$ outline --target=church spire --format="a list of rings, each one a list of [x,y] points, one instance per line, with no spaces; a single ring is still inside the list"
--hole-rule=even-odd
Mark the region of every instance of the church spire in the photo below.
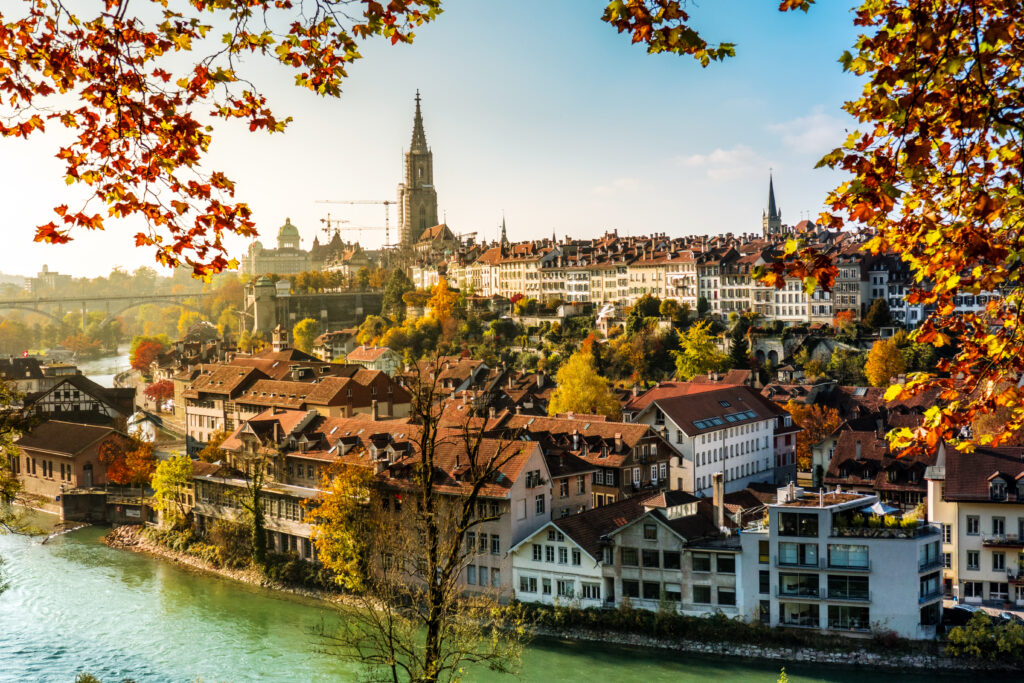
[[[417,88],[415,99],[415,107],[414,124],[410,152],[424,152],[428,151],[424,128],[422,119],[420,103],[421,99]]]
[[[777,209],[773,185],[773,178],[770,170],[769,191],[767,213],[768,219],[779,219],[781,216]]]
[[[501,245],[503,246],[508,244],[506,225],[505,217],[503,212],[501,226]]]

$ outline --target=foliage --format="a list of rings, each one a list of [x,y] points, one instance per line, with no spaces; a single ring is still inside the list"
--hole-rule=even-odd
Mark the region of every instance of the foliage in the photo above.
[[[292,333],[293,344],[295,348],[306,353],[311,353],[315,339],[320,333],[320,326],[318,321],[312,318],[304,318],[298,322],[293,326]]]
[[[246,56],[260,55],[296,71],[295,84],[323,96],[338,96],[348,65],[360,57],[360,44],[377,36],[393,42],[411,42],[413,29],[440,13],[439,0],[406,0],[390,3],[366,3],[350,17],[341,1],[325,0],[308,13],[289,2],[206,2],[191,0],[170,11],[161,2],[145,3],[142,10],[107,3],[96,10],[59,3],[21,2],[19,12],[6,13],[0,39],[0,91],[9,115],[0,127],[0,135],[26,138],[44,131],[47,122],[73,130],[73,137],[58,151],[68,183],[87,186],[92,200],[106,206],[109,217],[142,217],[148,227],[134,236],[135,245],[153,248],[158,262],[165,265],[188,265],[197,275],[208,275],[236,265],[226,258],[225,236],[234,234],[248,238],[257,234],[248,205],[234,200],[235,184],[221,172],[202,170],[202,161],[211,144],[213,130],[206,118],[243,121],[251,131],[282,132],[291,119],[277,119],[243,67]],[[36,228],[36,241],[67,243],[74,231],[103,229],[107,221],[102,214],[56,206],[57,220]],[[208,54],[188,54],[211,44],[207,37],[215,24],[231,28]]]
[[[840,384],[860,386],[866,382],[864,371],[866,360],[865,354],[852,349],[836,346],[826,368],[826,372]]]
[[[216,518],[208,532],[210,541],[217,549],[218,560],[223,566],[231,568],[239,568],[248,566],[253,559],[253,550],[252,525],[242,520],[223,518]]]
[[[438,282],[431,291],[431,296],[427,303],[429,310],[429,316],[440,322],[443,332],[448,327],[454,314],[458,293],[450,289],[447,282],[444,278],[440,278]],[[446,333],[446,337],[451,336]]]
[[[1016,622],[998,623],[982,610],[974,614],[966,625],[952,628],[948,634],[946,644],[946,653],[952,657],[986,660],[1006,665],[1019,666],[1024,663],[1024,627]]]
[[[171,345],[169,338],[165,335],[151,336],[140,335],[133,338],[129,352],[131,367],[144,373],[148,373],[151,365],[158,355],[167,351]]]
[[[159,406],[163,405],[167,401],[173,399],[174,395],[174,385],[172,381],[164,379],[148,385],[144,391],[145,395],[152,400]]]
[[[33,497],[27,494],[19,477],[15,474],[14,459],[20,457],[20,451],[14,442],[20,435],[29,432],[38,424],[39,417],[25,414],[16,408],[23,404],[24,395],[16,391],[14,385],[0,379],[0,533],[11,532],[30,532],[31,528],[26,515],[30,505],[35,504]],[[0,575],[0,590],[4,585],[4,578]]]
[[[217,430],[210,433],[205,446],[196,456],[200,461],[213,463],[226,460],[226,452],[220,446],[230,434],[225,430]]]
[[[325,469],[320,484],[323,496],[314,504],[317,522],[313,529],[312,539],[317,549],[319,559],[333,575],[337,584],[351,592],[363,592],[366,588],[366,565],[370,538],[373,528],[372,521],[368,517],[371,509],[369,505],[372,498],[379,495],[375,490],[373,471],[368,468],[337,463],[334,467]]]
[[[173,528],[182,525],[186,519],[186,503],[191,492],[193,468],[191,459],[184,455],[176,455],[158,463],[153,474],[151,484],[154,491],[154,508],[163,512],[163,522]]]
[[[660,313],[661,301],[657,298],[649,294],[643,294],[634,304],[630,309],[626,318],[625,329],[626,335],[634,335],[655,322]]]
[[[571,412],[586,414],[601,414],[615,419],[620,415],[621,407],[611,390],[608,380],[598,374],[592,353],[582,349],[571,355],[558,371],[555,377],[556,387],[549,398],[548,411],[549,415]]]
[[[727,361],[727,357],[719,351],[715,342],[715,338],[710,332],[710,324],[704,320],[691,326],[679,340],[680,350],[673,353],[676,367],[676,375],[680,380],[688,381],[698,374],[704,374],[722,369]]]
[[[891,379],[905,372],[905,363],[893,339],[875,341],[868,355],[865,366],[865,375],[869,383],[873,386],[888,386]]]
[[[139,486],[149,484],[158,464],[152,444],[131,436],[117,435],[106,440],[99,448],[99,461],[106,465],[106,479],[116,484]]]
[[[241,332],[237,343],[240,351],[244,353],[256,353],[265,347],[266,343],[261,332],[253,333],[246,329]]]
[[[711,307],[706,297],[702,296],[697,299],[697,317],[702,318],[706,316],[710,311]]]
[[[81,358],[86,359],[99,357],[103,350],[101,341],[94,339],[83,333],[76,333],[65,338],[61,343],[61,345]]]
[[[815,404],[807,405],[790,400],[785,406],[785,410],[791,414],[794,423],[803,429],[796,435],[796,450],[798,469],[805,471],[810,469],[812,461],[812,448],[833,432],[843,423],[837,410]]]
[[[833,318],[833,326],[838,334],[851,336],[855,334],[857,330],[855,311],[849,310],[842,310],[836,312]]]
[[[751,366],[751,357],[749,343],[746,335],[747,327],[741,323],[737,323],[730,335],[729,362],[732,368],[739,369],[749,369]]]
[[[361,345],[379,345],[382,335],[389,329],[390,325],[389,321],[381,316],[373,315],[368,315],[360,325],[357,331],[356,338],[357,343]]]

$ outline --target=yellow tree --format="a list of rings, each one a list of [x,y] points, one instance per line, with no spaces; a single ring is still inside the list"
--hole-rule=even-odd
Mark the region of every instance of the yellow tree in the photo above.
[[[319,324],[315,319],[309,318],[305,318],[294,325],[292,335],[295,348],[306,353],[311,353],[314,341],[320,332],[319,328]]]
[[[805,471],[811,468],[812,457],[812,449],[814,445],[820,442],[842,424],[842,420],[835,409],[823,407],[815,404],[807,405],[790,400],[785,406],[786,411],[790,413],[795,424],[803,429],[797,433],[797,460],[798,468]]]
[[[581,349],[569,357],[556,374],[556,388],[552,393],[549,403],[548,411],[549,415],[570,412],[601,414],[613,418],[620,417],[621,407],[611,390],[609,381],[597,373],[592,353]]]
[[[431,291],[431,296],[427,303],[430,310],[429,315],[439,321],[443,327],[453,314],[457,298],[457,294],[449,288],[446,278],[440,278],[438,282]]]
[[[905,372],[905,363],[896,344],[892,339],[876,341],[869,352],[865,368],[865,374],[870,384],[877,387],[889,385],[890,379]]]
[[[336,582],[347,591],[356,593],[364,591],[367,572],[365,565],[368,552],[368,543],[373,522],[370,503],[376,492],[374,473],[370,468],[338,463],[325,471],[320,485],[324,493],[314,504],[317,522],[313,527],[312,539],[317,549],[320,561],[333,575]]]
[[[697,375],[719,370],[727,363],[729,357],[720,352],[714,337],[710,331],[710,323],[704,322],[697,322],[680,339],[680,351],[674,351],[677,378],[688,381]]]

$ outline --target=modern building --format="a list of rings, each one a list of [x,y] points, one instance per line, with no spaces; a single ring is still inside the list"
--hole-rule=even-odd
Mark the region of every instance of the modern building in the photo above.
[[[756,618],[771,626],[801,628],[846,634],[867,634],[890,631],[911,639],[933,638],[941,617],[942,603],[940,537],[939,526],[911,519],[901,524],[896,517],[873,518],[872,508],[879,502],[876,496],[842,491],[807,493],[792,484],[778,490],[778,503],[768,505],[767,526],[744,529],[741,536],[744,558],[742,584],[746,587],[743,614],[748,619]]]

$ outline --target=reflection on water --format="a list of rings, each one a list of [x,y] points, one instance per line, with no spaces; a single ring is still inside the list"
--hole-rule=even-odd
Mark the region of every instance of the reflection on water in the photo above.
[[[254,587],[190,571],[151,557],[110,549],[97,542],[105,529],[90,527],[56,537],[44,546],[35,538],[0,536],[0,552],[5,558],[11,588],[0,597],[0,623],[4,624],[0,661],[0,681],[72,682],[77,672],[90,671],[109,683],[128,677],[141,682],[187,682],[199,677],[207,681],[351,681],[359,677],[353,667],[317,650],[311,633],[316,626],[336,620],[336,613],[318,603],[267,593]],[[723,658],[697,658],[664,651],[650,651],[537,639],[527,650],[517,679],[484,672],[470,672],[466,681],[523,681],[527,682],[608,680],[618,683],[706,683],[713,680],[746,683],[776,681],[779,666],[770,664],[751,664]],[[849,671],[825,671],[787,666],[792,683],[862,682],[866,674]],[[922,683],[926,678],[900,676],[898,680]]]
[[[113,386],[113,379],[115,375],[130,368],[129,354],[125,351],[113,356],[107,356],[95,359],[78,361],[77,365],[80,371],[85,375],[102,386],[109,387]]]

